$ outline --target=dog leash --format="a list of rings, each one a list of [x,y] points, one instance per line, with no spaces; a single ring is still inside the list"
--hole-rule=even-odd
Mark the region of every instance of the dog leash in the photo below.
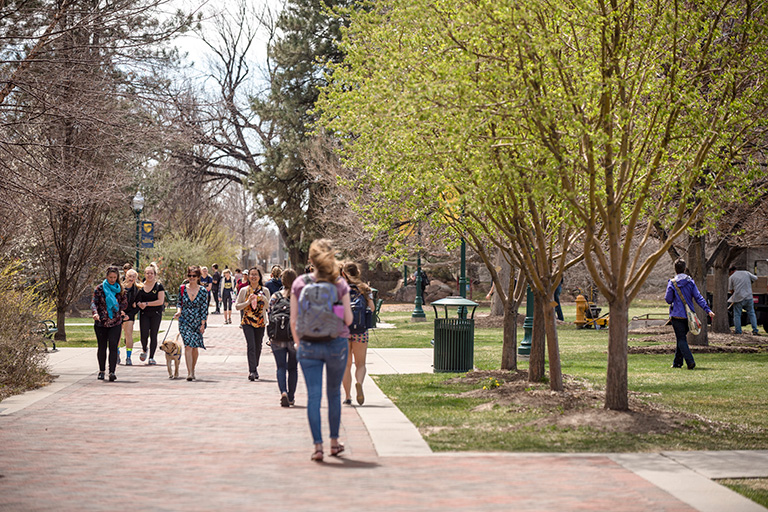
[[[162,345],[166,341],[169,331],[170,333],[170,328],[172,325],[175,318],[172,318],[172,319],[167,329],[166,328],[166,332],[162,342],[160,344]]]

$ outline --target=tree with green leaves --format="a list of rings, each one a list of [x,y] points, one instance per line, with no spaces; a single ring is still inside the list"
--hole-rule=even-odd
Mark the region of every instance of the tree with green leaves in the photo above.
[[[605,407],[620,410],[628,409],[627,327],[629,305],[668,246],[699,220],[708,222],[717,217],[719,202],[739,191],[751,171],[735,170],[728,164],[749,145],[766,110],[766,14],[748,1],[712,0],[693,5],[661,2],[590,1],[502,3],[487,1],[446,4],[432,0],[376,2],[352,14],[344,65],[335,70],[333,85],[322,104],[328,124],[343,138],[350,164],[375,176],[375,184],[387,193],[402,194],[410,184],[412,194],[403,201],[414,204],[454,186],[466,197],[466,206],[484,225],[499,217],[493,210],[530,205],[517,216],[526,222],[509,232],[532,230],[528,238],[549,240],[533,262],[530,241],[509,237],[511,247],[523,254],[528,278],[542,280],[548,297],[552,288],[552,262],[561,270],[577,238],[589,272],[611,307]],[[669,237],[657,250],[648,251],[653,226],[659,222],[668,229]],[[514,189],[520,200],[504,200]],[[541,236],[559,231],[569,236]]]

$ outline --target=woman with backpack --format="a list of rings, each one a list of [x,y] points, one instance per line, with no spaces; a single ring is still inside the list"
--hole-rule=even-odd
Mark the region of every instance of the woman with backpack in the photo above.
[[[249,374],[248,379],[253,382],[259,378],[257,367],[259,363],[266,322],[266,309],[269,299],[269,292],[263,285],[263,279],[261,269],[254,267],[248,270],[249,284],[240,289],[235,307],[242,313],[241,325],[246,339]]]
[[[359,405],[363,405],[364,401],[363,384],[366,374],[366,359],[368,340],[368,334],[367,311],[372,312],[374,308],[373,295],[370,287],[361,281],[359,268],[355,262],[348,262],[343,265],[342,275],[350,285],[350,298],[353,315],[353,322],[350,326],[349,349],[346,368],[343,380],[343,386],[345,393],[344,405],[351,405],[351,384],[352,380],[351,367],[354,359],[355,368],[356,394],[356,400]]]
[[[291,287],[296,278],[296,272],[290,268],[283,271],[280,276],[283,288],[275,292],[270,298],[268,310],[268,320],[267,333],[271,343],[272,352],[277,366],[276,374],[278,386],[281,394],[280,403],[282,407],[288,407],[294,405],[296,387],[298,377],[296,351],[290,327],[290,309]]]
[[[339,456],[344,450],[344,445],[338,441],[341,415],[341,385],[347,361],[349,330],[347,326],[353,321],[350,302],[349,285],[340,275],[339,267],[330,244],[326,239],[312,241],[309,251],[309,259],[314,269],[311,273],[303,275],[295,280],[291,289],[290,321],[293,338],[297,346],[297,357],[303,372],[308,392],[307,414],[314,445],[311,460],[320,462],[324,459],[320,409],[322,392],[323,368],[326,367],[326,394],[328,402],[328,417],[330,432],[331,456]]]

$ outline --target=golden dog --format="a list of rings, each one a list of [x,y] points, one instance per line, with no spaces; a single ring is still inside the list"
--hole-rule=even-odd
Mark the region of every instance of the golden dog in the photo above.
[[[179,372],[179,368],[182,352],[182,344],[180,340],[180,334],[177,334],[174,340],[165,340],[161,345],[160,348],[165,354],[167,367],[169,375],[169,379],[173,379],[178,378]],[[175,362],[175,371],[172,372],[172,366],[171,368],[172,361]]]

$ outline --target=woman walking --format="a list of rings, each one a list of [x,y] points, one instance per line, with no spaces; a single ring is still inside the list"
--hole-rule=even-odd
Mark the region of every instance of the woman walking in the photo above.
[[[199,348],[205,349],[203,337],[207,324],[208,308],[208,290],[201,285],[201,268],[195,265],[188,267],[188,283],[180,286],[177,310],[174,317],[179,320],[179,329],[184,345],[185,360],[188,372],[187,381],[195,380],[195,369],[199,354]]]
[[[126,353],[126,358],[125,365],[128,366],[132,365],[133,335],[134,324],[136,315],[139,309],[136,303],[139,288],[136,283],[138,276],[137,270],[129,269],[125,273],[125,278],[122,285],[127,301],[127,307],[125,311],[127,318],[122,324],[122,328],[125,339]]]
[[[684,360],[689,370],[693,370],[696,365],[688,344],[686,336],[689,330],[686,310],[683,299],[693,311],[695,300],[710,317],[714,319],[714,313],[709,307],[699,291],[693,279],[685,273],[687,264],[682,260],[676,260],[674,267],[677,274],[674,278],[669,280],[665,295],[665,300],[670,306],[669,314],[672,326],[675,333],[677,345],[672,367],[681,368]]]
[[[341,415],[341,384],[347,361],[349,330],[347,326],[352,323],[352,315],[348,284],[339,274],[339,267],[330,244],[327,240],[321,239],[313,242],[310,247],[309,258],[313,271],[296,279],[292,285],[290,315],[292,334],[297,347],[297,356],[305,378],[308,395],[307,414],[314,445],[314,451],[310,459],[319,462],[323,461],[323,446],[320,409],[324,365],[326,368],[326,394],[328,402],[328,418],[330,430],[331,456],[339,456],[344,450],[344,445],[338,441]],[[311,334],[323,332],[325,340]]]
[[[232,304],[236,294],[235,289],[235,282],[229,269],[225,269],[223,272],[223,276],[221,280],[221,284],[222,304],[225,324],[231,324]]]
[[[121,286],[118,282],[119,268],[111,265],[107,270],[105,280],[95,288],[91,304],[92,315],[94,320],[94,329],[97,340],[97,358],[99,366],[98,380],[104,380],[107,360],[107,350],[109,350],[109,381],[112,382],[116,380],[115,370],[117,365],[117,354],[121,331],[121,325],[126,316],[124,312],[127,306],[127,301]]]
[[[247,345],[247,353],[249,372],[248,379],[253,382],[259,378],[258,369],[266,322],[266,309],[269,299],[269,291],[263,287],[263,279],[261,269],[254,267],[248,270],[249,284],[240,289],[235,307],[242,313],[241,326],[243,330]]]
[[[157,340],[165,301],[165,293],[163,285],[157,279],[157,266],[152,262],[145,270],[145,282],[139,289],[136,299],[140,312],[140,330],[142,349],[140,360],[144,362],[147,358],[147,346],[149,341],[149,365],[155,365],[154,355],[158,344]]]
[[[294,404],[298,376],[297,367],[296,348],[292,336],[290,326],[290,309],[291,287],[296,278],[296,272],[292,269],[285,269],[279,277],[284,287],[272,295],[269,302],[268,315],[269,324],[268,331],[271,343],[272,352],[276,362],[276,374],[278,386],[281,394],[280,403],[282,407],[288,407]]]
[[[359,405],[364,404],[363,382],[366,375],[366,359],[369,333],[364,321],[355,332],[351,332],[349,338],[349,351],[346,368],[343,380],[343,386],[345,393],[344,404],[351,405],[351,384],[352,380],[351,367],[354,359],[355,369],[356,400]],[[348,262],[343,265],[342,275],[347,281],[350,287],[350,303],[364,303],[366,308],[372,311],[374,308],[373,295],[370,287],[361,281],[359,268],[355,262]],[[362,312],[364,320],[365,314],[365,308]]]

